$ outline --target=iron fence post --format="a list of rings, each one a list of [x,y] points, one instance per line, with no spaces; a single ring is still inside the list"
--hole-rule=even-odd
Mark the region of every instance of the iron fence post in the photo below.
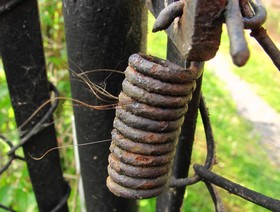
[[[202,75],[197,81],[196,89],[193,94],[193,98],[189,104],[189,109],[185,116],[185,120],[181,128],[182,129],[177,148],[176,156],[174,161],[172,177],[173,176],[176,178],[184,178],[188,176],[189,169],[191,164],[191,158],[197,119],[199,102],[201,89]],[[184,196],[186,187],[180,187],[176,188],[171,188],[157,198],[156,212],[170,211],[174,212],[179,211],[181,207],[184,200]],[[169,38],[168,40],[167,55],[167,59],[179,65],[184,66],[185,64],[185,60],[183,56],[179,52],[173,43]]]
[[[33,113],[40,106],[50,98],[50,91],[46,73],[43,48],[40,27],[37,4],[37,0],[27,0],[2,14],[0,20],[0,48],[8,85],[9,90],[17,124],[17,126],[21,126]],[[28,140],[23,146],[23,148],[31,180],[38,205],[40,211],[51,211],[59,206],[59,211],[68,211],[67,201],[67,185],[63,178],[58,151],[54,151],[46,156],[40,161],[33,160],[29,155],[39,156],[48,150],[57,146],[54,125],[51,116],[48,120],[48,125]],[[34,125],[43,117],[50,108],[50,104],[48,104],[27,124],[21,130],[22,133],[21,138],[29,131],[33,129]],[[10,0],[4,0],[1,4],[6,4]]]
[[[86,71],[100,69],[106,69],[125,70],[128,61],[128,57],[133,53],[144,50],[146,31],[146,13],[144,9],[144,2],[140,0],[119,0],[97,1],[78,1],[64,0],[63,4],[69,68],[71,76],[71,83],[72,97],[92,105],[110,104],[110,102],[104,102],[97,98],[90,90],[84,82],[74,80],[78,76],[72,73],[79,73]],[[137,207],[135,201],[116,197],[107,189],[106,184],[108,160],[110,142],[100,144],[95,144],[85,147],[79,147],[79,153],[81,168],[81,172],[84,189],[86,205],[87,211],[135,211]],[[74,113],[78,144],[83,144],[89,142],[111,138],[112,125],[114,117],[114,110],[99,111],[84,107],[74,107]],[[106,72],[94,72],[87,75],[87,79],[96,84],[104,88],[110,93],[117,96],[121,88],[121,83],[124,77],[123,75],[104,71]]]

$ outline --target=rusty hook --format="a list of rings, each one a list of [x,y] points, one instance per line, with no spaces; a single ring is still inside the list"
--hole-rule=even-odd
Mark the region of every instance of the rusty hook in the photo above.
[[[264,7],[261,1],[256,1],[256,3],[255,3],[252,1],[250,1],[250,3],[252,7],[253,8],[255,13],[253,17],[249,18],[245,17],[243,18],[244,22],[244,29],[258,29],[265,23],[267,15],[266,9]]]
[[[184,3],[180,1],[177,1],[172,3],[161,11],[158,16],[152,30],[152,32],[156,32],[158,31],[167,29],[169,27],[176,17],[178,17],[182,16],[183,12]]]

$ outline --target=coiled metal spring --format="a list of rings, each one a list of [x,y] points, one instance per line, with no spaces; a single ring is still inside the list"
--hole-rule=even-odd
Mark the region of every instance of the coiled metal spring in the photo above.
[[[110,148],[108,172],[107,185],[110,191],[116,195],[121,197],[137,199],[148,198],[158,195],[164,191],[169,184],[170,175],[178,139],[184,119],[184,115],[187,111],[188,107],[188,103],[191,99],[193,90],[195,89],[195,80],[198,67],[193,63],[187,70],[181,67],[168,61],[165,61],[155,57],[138,54],[134,54],[129,59],[129,65],[125,72],[125,78],[122,85],[122,91],[119,96],[119,101],[114,122],[114,129],[112,132],[112,142]]]

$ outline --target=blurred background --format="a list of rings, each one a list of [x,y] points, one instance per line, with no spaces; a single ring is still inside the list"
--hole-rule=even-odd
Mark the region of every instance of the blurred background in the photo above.
[[[280,121],[278,117],[280,112],[280,74],[263,50],[254,39],[250,37],[249,32],[246,34],[249,45],[251,56],[247,64],[241,68],[236,67],[232,64],[229,52],[229,42],[225,27],[223,30],[221,46],[217,55],[214,59],[206,63],[202,89],[208,106],[217,145],[217,163],[213,170],[231,180],[269,196],[280,199],[280,137],[277,133],[278,128],[280,133]],[[68,72],[61,0],[39,0],[39,6],[46,62],[49,80],[56,85],[62,96],[71,97]],[[14,161],[12,166],[0,178],[0,203],[19,211],[37,211],[35,199],[30,182],[26,165],[20,161]],[[3,134],[15,143],[18,141],[18,136],[1,61],[0,62],[0,134]],[[60,153],[65,179],[70,182],[72,189],[68,203],[71,211],[80,211],[80,203],[78,193],[79,174],[75,168],[74,152],[73,148],[61,148]],[[72,107],[71,102],[61,100],[60,105],[55,114],[55,118],[58,141],[60,146],[73,144],[71,121]],[[214,211],[210,196],[202,183],[188,187],[182,211]],[[265,26],[269,34],[279,47],[280,37],[280,3],[276,0],[264,0],[268,15]],[[166,58],[166,46],[167,38],[165,32],[150,33],[154,19],[149,13],[147,53],[162,58]],[[266,211],[266,210],[242,199],[234,196],[223,190],[220,190],[227,211]],[[199,117],[193,154],[192,163],[203,163],[206,155],[204,134],[201,122]],[[155,199],[139,201],[140,211],[154,211],[155,205]],[[4,164],[7,159],[5,155],[9,148],[0,141],[0,166]],[[234,82],[235,88],[229,85]],[[266,119],[269,114],[273,117]]]

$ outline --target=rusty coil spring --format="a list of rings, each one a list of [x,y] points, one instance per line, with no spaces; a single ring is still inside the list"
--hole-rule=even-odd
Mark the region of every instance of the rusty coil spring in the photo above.
[[[116,195],[121,197],[137,199],[148,198],[158,195],[163,192],[169,184],[171,169],[178,139],[184,119],[184,115],[187,111],[188,107],[188,103],[191,99],[195,87],[196,71],[197,67],[193,65],[188,69],[185,69],[168,61],[164,61],[155,57],[138,54],[134,54],[129,59],[129,65],[124,73],[126,77],[122,84],[122,91],[119,96],[119,101],[114,122],[114,128],[112,132],[112,141],[110,149],[108,172],[107,185],[110,191]]]

